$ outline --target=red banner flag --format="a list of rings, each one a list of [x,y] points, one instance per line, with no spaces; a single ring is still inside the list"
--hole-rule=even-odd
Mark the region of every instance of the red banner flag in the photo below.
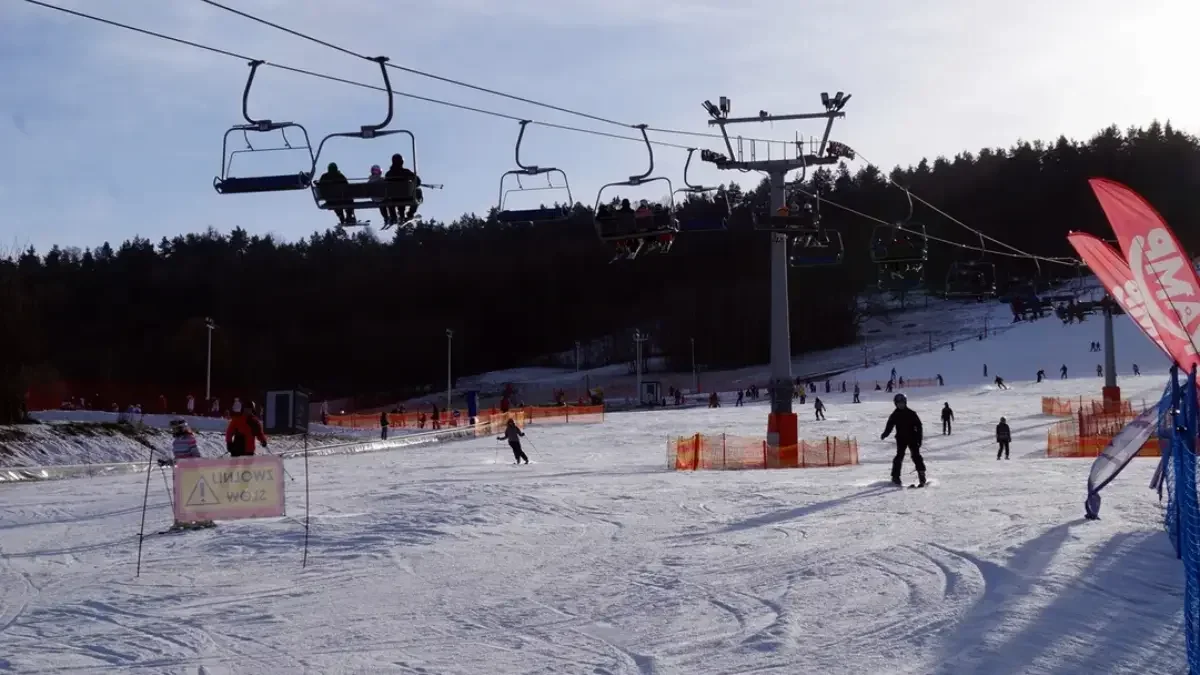
[[[1139,326],[1147,336],[1160,347],[1166,355],[1171,356],[1145,306],[1138,284],[1134,281],[1128,264],[1121,255],[1104,241],[1090,234],[1074,232],[1069,234],[1067,238],[1085,263],[1097,277],[1111,296]]]

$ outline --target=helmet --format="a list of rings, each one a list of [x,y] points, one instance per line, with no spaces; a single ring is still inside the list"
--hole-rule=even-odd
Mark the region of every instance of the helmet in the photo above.
[[[893,399],[895,405],[898,406],[907,404],[907,397],[902,393],[897,393]]]
[[[379,165],[372,165],[369,172],[373,175],[378,175],[382,173],[382,171]]]

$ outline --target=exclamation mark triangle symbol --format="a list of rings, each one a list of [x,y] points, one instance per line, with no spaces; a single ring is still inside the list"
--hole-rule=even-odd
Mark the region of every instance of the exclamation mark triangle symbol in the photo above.
[[[216,496],[207,485],[203,477],[199,478],[186,502],[186,506],[206,506],[220,504]]]

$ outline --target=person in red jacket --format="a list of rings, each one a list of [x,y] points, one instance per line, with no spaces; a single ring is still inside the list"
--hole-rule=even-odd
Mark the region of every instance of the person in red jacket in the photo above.
[[[225,439],[228,450],[231,457],[254,456],[256,447],[255,440],[261,442],[264,448],[268,446],[268,440],[263,431],[261,423],[252,411],[243,411],[239,402],[235,403],[232,417],[226,430]]]

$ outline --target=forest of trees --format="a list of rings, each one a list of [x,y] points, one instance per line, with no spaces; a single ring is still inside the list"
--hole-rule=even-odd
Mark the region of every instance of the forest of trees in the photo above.
[[[610,335],[619,346],[636,327],[652,334],[654,350],[686,370],[693,337],[699,361],[715,368],[765,362],[768,355],[767,237],[751,229],[750,209],[766,209],[767,189],[763,183],[750,190],[730,185],[737,205],[727,233],[683,233],[671,254],[610,265],[611,251],[596,239],[589,208],[578,204],[570,224],[513,226],[474,216],[381,234],[332,230],[290,244],[236,230],[182,235],[156,242],[140,239],[88,249],[27,250],[0,262],[0,423],[11,420],[30,385],[54,381],[146,387],[174,395],[204,393],[206,317],[214,317],[213,376],[217,392],[249,392],[300,385],[328,397],[388,392],[440,382],[445,378],[446,329],[454,330],[455,372],[465,374],[522,365],[542,355]],[[1023,250],[1047,256],[1073,255],[1063,235],[1077,229],[1112,237],[1085,179],[1098,175],[1124,182],[1147,197],[1175,227],[1185,246],[1193,250],[1200,234],[1189,222],[1200,207],[1200,144],[1195,137],[1155,122],[1145,129],[1106,129],[1088,141],[1028,142],[919,163],[890,173],[893,180],[964,223]],[[791,281],[792,350],[796,353],[847,344],[857,337],[856,294],[876,283],[868,249],[876,223],[824,204],[823,223],[842,232],[848,253],[841,267],[792,270]],[[809,176],[809,191],[820,187],[823,198],[886,221],[902,221],[910,212],[904,191],[889,186],[875,166],[852,171],[844,165]],[[976,235],[918,203],[912,217],[933,236],[978,246]],[[955,260],[974,260],[977,255],[934,242],[925,280],[936,291]],[[995,256],[999,278],[1032,277],[1037,270],[1031,262]],[[1042,266],[1044,276],[1076,274],[1072,268]],[[693,200],[684,209],[704,208]]]

